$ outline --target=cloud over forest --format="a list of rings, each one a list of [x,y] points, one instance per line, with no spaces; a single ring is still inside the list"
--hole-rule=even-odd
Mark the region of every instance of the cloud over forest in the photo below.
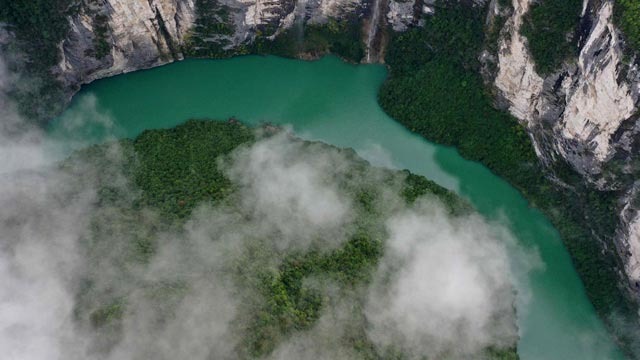
[[[461,358],[490,347],[512,347],[516,342],[514,282],[504,232],[475,215],[453,215],[432,195],[407,205],[401,192],[405,175],[362,165],[352,154],[322,144],[302,142],[283,132],[240,147],[227,157],[211,159],[230,181],[234,192],[223,201],[203,203],[177,226],[169,226],[158,209],[136,207],[141,191],[121,166],[127,150],[114,143],[107,147],[104,164],[75,162],[71,169],[59,166],[44,133],[19,117],[5,95],[13,79],[0,66],[1,106],[0,151],[8,161],[0,163],[0,286],[0,348],[8,350],[8,359],[231,359],[254,356],[259,340],[246,340],[270,299],[265,296],[264,284],[277,283],[280,269],[292,259],[328,256],[348,245],[361,231],[372,231],[383,250],[378,261],[363,269],[372,273],[358,282],[320,273],[302,278],[299,292],[322,304],[316,318],[305,327],[283,335],[274,327],[261,328],[260,335],[276,345],[260,357],[275,359],[357,359],[366,351],[384,354],[398,350],[412,358],[445,354]],[[349,337],[360,330],[366,349],[355,350]],[[148,242],[150,250],[141,258],[135,257],[132,248]],[[109,123],[108,117],[89,111],[86,121]],[[116,199],[113,203],[103,201],[105,183]]]

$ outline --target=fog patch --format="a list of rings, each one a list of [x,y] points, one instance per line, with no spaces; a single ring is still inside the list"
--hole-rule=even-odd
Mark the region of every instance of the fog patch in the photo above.
[[[19,170],[36,168],[46,163],[46,155],[38,145],[42,142],[42,134],[40,130],[26,123],[18,113],[16,104],[10,100],[9,92],[19,80],[17,76],[8,71],[1,57],[0,60],[0,153],[2,157],[0,164],[0,174],[14,172]]]
[[[337,181],[347,172],[349,164],[337,150],[329,151],[322,145],[291,140],[285,132],[258,142],[249,148],[241,149],[234,154],[226,166],[226,173],[230,180],[239,185],[240,203],[244,209],[251,212],[252,220],[279,232],[276,244],[280,250],[290,250],[305,249],[316,239],[324,239],[323,246],[332,248],[342,243],[344,226],[349,222],[351,216],[349,198],[338,190]],[[333,238],[337,241],[327,241]]]
[[[392,156],[386,148],[379,144],[375,143],[369,142],[362,149],[358,149],[358,153],[362,158],[366,160],[374,166],[382,167],[390,169],[397,169]]]
[[[71,198],[64,198],[66,179],[52,172],[20,174],[11,173],[0,178],[0,284],[0,347],[7,359],[44,359],[75,358],[73,353],[84,341],[83,336],[74,331],[73,320],[74,294],[76,290],[77,275],[81,269],[84,261],[78,256],[77,242],[83,231],[87,219],[86,215],[92,195],[89,191]]]
[[[77,277],[83,266],[83,262],[77,251],[77,241],[83,232],[93,195],[92,188],[72,188],[72,180],[49,165],[51,155],[42,147],[44,134],[37,127],[26,121],[18,114],[16,105],[8,97],[9,90],[21,80],[8,72],[0,58],[0,159],[0,254],[0,345],[5,359],[38,359],[77,358],[74,349],[81,348],[85,340],[83,336],[75,333],[73,323],[74,294]]]
[[[288,360],[303,359],[326,360],[342,359],[347,360],[364,358],[362,353],[358,353],[355,349],[346,344],[353,331],[360,324],[354,324],[353,314],[354,310],[349,308],[349,304],[345,300],[334,306],[328,308],[311,329],[294,334],[277,348],[274,351],[271,355],[267,357],[267,360]]]
[[[231,323],[235,318],[240,294],[234,292],[233,279],[226,275],[231,257],[227,259],[229,252],[224,248],[234,245],[209,233],[218,230],[215,226],[204,225],[198,221],[214,221],[206,211],[200,211],[195,220],[186,225],[187,231],[177,238],[169,234],[162,235],[162,243],[149,265],[138,274],[137,287],[132,287],[126,298],[126,310],[122,322],[121,338],[105,357],[112,360],[145,358],[162,359],[208,359],[212,357],[219,359],[232,359],[239,336],[231,331]]]
[[[109,141],[113,141],[126,135],[122,129],[116,125],[110,112],[103,109],[95,95],[90,93],[80,95],[74,100],[74,104],[55,120],[56,124],[53,131],[48,137],[48,147],[55,149],[57,153],[61,155],[58,160],[62,160],[73,151],[80,149],[89,145]]]
[[[399,348],[412,359],[448,357],[459,358],[479,353],[487,347],[512,347],[518,338],[515,322],[513,283],[507,249],[499,233],[495,231],[476,215],[452,218],[433,200],[423,200],[413,207],[391,217],[387,223],[389,234],[386,251],[371,289],[366,311],[367,317],[372,324],[369,333],[374,342],[382,348]]]
[[[108,237],[101,230],[92,236],[98,240],[91,245],[94,260],[88,272],[92,286],[80,305],[86,314],[98,304],[106,311],[115,308],[122,313],[112,327],[103,325],[93,334],[89,353],[96,359],[127,359],[144,358],[167,359],[185,358],[196,359],[234,359],[244,352],[242,340],[246,334],[248,324],[256,319],[246,317],[268,301],[259,288],[261,276],[276,272],[284,257],[291,253],[304,253],[312,248],[323,252],[336,248],[348,240],[352,210],[350,197],[339,190],[338,183],[352,181],[344,177],[350,164],[339,150],[302,142],[285,133],[267,137],[249,146],[241,146],[225,159],[218,160],[218,165],[231,181],[235,189],[226,199],[214,204],[206,203],[196,208],[188,220],[178,228],[163,228],[160,218],[150,208],[128,221],[130,215],[104,205],[95,214],[99,227],[112,231]],[[131,227],[164,229],[155,235],[155,251],[147,262],[132,264],[130,257],[131,245],[152,234],[139,234]],[[114,172],[109,179],[101,179],[105,184],[120,184],[119,192],[136,199],[136,190]],[[83,323],[90,323],[92,319],[86,315]],[[125,224],[112,229],[108,224]]]

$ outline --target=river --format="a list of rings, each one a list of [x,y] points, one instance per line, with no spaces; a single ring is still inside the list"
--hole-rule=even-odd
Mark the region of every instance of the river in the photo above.
[[[354,148],[359,154],[377,165],[406,169],[425,176],[469,199],[487,219],[507,226],[525,251],[539,254],[539,262],[533,269],[519,274],[518,323],[521,334],[518,349],[521,359],[622,359],[587,298],[582,284],[556,231],[540,212],[529,207],[527,202],[514,188],[481,165],[464,159],[454,149],[433,144],[408,131],[385,114],[376,102],[376,93],[387,75],[385,67],[378,65],[350,65],[332,56],[311,62],[269,57],[247,56],[224,60],[188,60],[154,69],[141,71],[97,81],[83,88],[66,111],[51,127],[50,136],[55,139],[63,138],[70,148],[112,137],[134,137],[145,129],[171,127],[189,118],[208,118],[225,120],[232,116],[250,124],[265,122],[290,125],[296,133],[305,138],[321,140],[337,146]]]

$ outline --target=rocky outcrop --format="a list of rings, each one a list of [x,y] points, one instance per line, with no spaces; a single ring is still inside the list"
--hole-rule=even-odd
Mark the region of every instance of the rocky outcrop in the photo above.
[[[634,161],[638,156],[638,136],[640,124],[636,115],[640,101],[640,73],[634,59],[624,59],[625,46],[620,33],[613,24],[613,1],[584,0],[581,23],[583,36],[578,42],[579,52],[577,59],[569,59],[555,73],[542,76],[536,72],[534,61],[527,48],[527,40],[519,33],[523,17],[533,0],[513,0],[513,11],[504,28],[498,55],[498,70],[494,84],[499,94],[506,102],[508,110],[528,128],[539,156],[546,162],[559,158],[565,160],[598,190],[616,190],[627,194],[621,201],[622,211],[616,242],[618,252],[624,261],[632,289],[640,289],[640,216],[637,210],[637,185],[634,181],[639,169]]]
[[[387,14],[387,21],[391,26],[394,31],[404,31],[408,29],[408,27],[414,23],[414,10],[416,3],[415,1],[402,1],[391,0],[389,3],[389,10]]]
[[[523,17],[529,8],[529,0],[514,0],[513,5],[513,15],[503,29],[507,36],[500,45],[499,52],[499,69],[495,84],[502,94],[510,103],[509,111],[517,118],[528,122],[536,112],[537,103],[543,88],[543,79],[534,71],[535,65],[526,47],[525,40],[519,31],[523,21]]]
[[[331,18],[339,19],[355,12],[367,9],[371,2],[360,0],[191,0],[86,0],[82,5],[78,14],[70,18],[71,29],[65,40],[60,44],[62,60],[54,71],[69,90],[71,96],[81,85],[97,79],[131,71],[157,66],[184,58],[183,50],[194,36],[205,43],[215,43],[225,50],[233,49],[250,43],[259,35],[271,38],[293,26],[295,22],[312,23],[322,23]],[[100,55],[100,47],[108,49]]]
[[[514,13],[503,30],[508,34],[500,45],[499,60],[499,71],[494,84],[509,104],[509,111],[532,129],[544,122],[552,127],[550,137],[554,141],[552,152],[562,155],[581,173],[587,176],[601,187],[607,187],[599,176],[603,173],[602,167],[616,152],[614,136],[621,127],[623,122],[634,115],[639,99],[638,69],[623,62],[624,45],[620,39],[620,34],[612,24],[613,2],[607,1],[597,8],[586,1],[583,16],[590,25],[586,36],[580,43],[580,54],[575,62],[568,62],[556,73],[543,77],[536,73],[533,60],[527,49],[526,40],[519,32],[523,14],[527,11],[531,0],[513,0]]]
[[[58,71],[59,76],[68,87],[74,90],[81,84],[112,75],[156,66],[182,58],[182,54],[179,50],[193,23],[195,15],[195,7],[194,0],[156,0],[140,1],[118,0],[93,0],[85,2],[77,16],[71,18],[71,28],[66,39],[61,43],[62,57]],[[96,45],[101,42],[107,47],[107,53],[99,57],[96,53]],[[105,30],[97,31],[100,27]]]
[[[562,135],[568,139],[574,139],[580,142],[592,144],[594,160],[598,162],[605,162],[612,154],[612,136],[620,126],[621,122],[632,116],[635,111],[635,105],[638,100],[638,94],[631,91],[631,86],[637,88],[637,84],[632,85],[624,81],[619,81],[620,72],[625,66],[622,62],[622,46],[616,30],[612,24],[613,6],[612,2],[607,2],[598,10],[595,23],[581,50],[574,74],[563,79],[562,86],[565,90],[567,102],[564,114],[559,125],[562,129]]]

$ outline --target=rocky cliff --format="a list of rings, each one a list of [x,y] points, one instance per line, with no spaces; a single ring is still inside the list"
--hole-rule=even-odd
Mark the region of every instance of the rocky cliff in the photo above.
[[[365,9],[369,5],[362,0],[224,0],[220,1],[198,0],[92,0],[83,2],[77,15],[70,18],[71,30],[60,45],[63,56],[57,70],[58,75],[72,92],[76,90],[78,85],[90,82],[96,79],[145,68],[153,67],[181,59],[185,56],[184,52],[198,50],[195,39],[199,40],[197,44],[214,44],[224,50],[232,50],[251,43],[258,36],[272,38],[298,23],[324,23],[330,18],[339,18]],[[101,42],[107,46],[103,54],[98,54],[96,49]]]
[[[627,51],[623,36],[613,23],[614,1],[602,1],[584,0],[580,23],[580,37],[578,41],[578,57],[566,59],[563,65],[551,74],[543,75],[537,73],[534,61],[527,47],[527,40],[519,31],[532,0],[513,0],[513,9],[502,31],[498,54],[498,69],[494,84],[507,109],[525,125],[531,134],[538,155],[546,162],[559,157],[564,159],[594,187],[602,191],[618,191],[627,194],[620,200],[622,209],[616,239],[617,249],[624,262],[631,287],[637,292],[640,281],[640,219],[637,194],[638,154],[640,124],[637,113],[640,97],[640,74],[635,57],[626,55]]]
[[[73,88],[80,84],[121,73],[159,65],[182,58],[180,47],[193,24],[195,16],[195,7],[194,0],[158,0],[140,1],[118,0],[93,0],[83,3],[77,15],[70,18],[71,28],[66,38],[60,45],[62,57],[58,71],[65,84]],[[97,54],[95,48],[101,41],[107,45],[103,54]]]
[[[380,51],[380,39],[383,35],[376,30],[389,24],[394,31],[404,31],[410,26],[419,24],[420,15],[434,12],[433,4],[435,0],[332,0],[193,0],[86,0],[81,3],[78,13],[68,18],[72,27],[67,36],[60,44],[62,59],[54,71],[72,95],[80,85],[101,78],[173,62],[191,54],[198,54],[200,48],[214,46],[222,51],[242,53],[243,48],[251,44],[258,38],[273,39],[289,29],[294,31],[306,25],[321,25],[333,20],[356,18],[362,27],[361,36],[367,52],[361,61],[382,61],[376,53]]]

